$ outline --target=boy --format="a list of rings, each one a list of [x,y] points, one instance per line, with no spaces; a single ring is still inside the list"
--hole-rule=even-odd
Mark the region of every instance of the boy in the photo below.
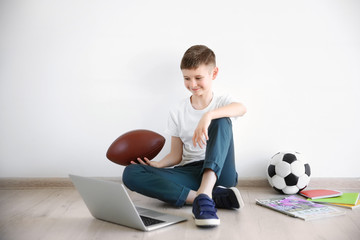
[[[196,45],[189,48],[183,56],[180,67],[183,74],[185,87],[191,92],[192,96],[182,101],[178,108],[171,111],[169,116],[167,132],[172,136],[170,153],[158,162],[138,158],[139,164],[133,163],[125,168],[123,175],[123,182],[129,189],[150,197],[159,199],[179,207],[189,203],[193,205],[193,215],[196,225],[202,227],[212,227],[220,224],[220,220],[216,214],[217,208],[238,209],[244,206],[239,190],[235,187],[237,183],[237,176],[235,164],[231,117],[243,116],[247,112],[245,107],[228,96],[217,96],[212,93],[212,81],[216,79],[218,72],[216,65],[215,55],[211,49],[202,45]]]

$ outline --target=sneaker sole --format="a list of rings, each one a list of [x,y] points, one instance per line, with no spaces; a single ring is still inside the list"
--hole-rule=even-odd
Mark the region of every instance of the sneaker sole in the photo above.
[[[244,207],[245,205],[244,201],[243,200],[240,192],[236,187],[232,187],[228,188],[221,186],[217,186],[220,188],[227,189],[231,189],[235,195],[237,200],[239,204],[239,208],[234,208],[236,209],[240,209]]]
[[[199,227],[215,227],[219,225],[220,225],[220,219],[196,219],[194,215],[193,214],[194,221],[195,219],[195,224]]]

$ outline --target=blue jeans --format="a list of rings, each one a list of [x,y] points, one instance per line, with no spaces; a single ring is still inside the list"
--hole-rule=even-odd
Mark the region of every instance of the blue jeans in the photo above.
[[[191,190],[197,191],[201,183],[202,178],[202,174],[205,169],[212,169],[217,176],[216,186],[221,185],[221,186],[230,187],[236,186],[237,182],[237,174],[235,164],[234,148],[232,128],[232,124],[230,118],[220,118],[212,121],[208,129],[208,133],[209,139],[207,143],[205,158],[204,160],[172,168],[156,168],[145,165],[130,165],[125,168],[123,174],[123,182],[127,188],[149,197],[158,199],[179,207],[183,206],[190,191]]]

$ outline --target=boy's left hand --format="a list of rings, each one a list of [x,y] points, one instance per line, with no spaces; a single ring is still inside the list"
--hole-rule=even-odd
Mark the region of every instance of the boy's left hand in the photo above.
[[[159,163],[155,161],[150,161],[148,158],[144,157],[144,159],[138,158],[137,159],[138,163],[134,161],[131,161],[131,164],[138,164],[147,165],[158,168],[159,167]]]
[[[200,148],[204,148],[206,145],[206,141],[209,139],[208,134],[208,128],[210,124],[212,119],[211,118],[208,114],[206,112],[200,120],[197,127],[194,132],[194,134],[192,140],[194,146],[195,148],[197,143],[198,144]]]

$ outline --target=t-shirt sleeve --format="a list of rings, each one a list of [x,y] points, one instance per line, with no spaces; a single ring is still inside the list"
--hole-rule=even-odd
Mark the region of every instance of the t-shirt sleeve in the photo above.
[[[218,98],[220,99],[218,100],[216,108],[219,108],[230,104],[236,102],[240,102],[239,100],[231,95],[227,94],[229,95],[224,95]],[[231,117],[232,122],[233,121],[238,119],[238,117]]]
[[[219,108],[235,102],[241,102],[238,99],[230,95],[224,95],[219,98],[217,109],[218,108]]]
[[[178,126],[177,115],[174,111],[170,111],[168,119],[168,123],[167,127],[165,131],[165,133],[175,137],[179,137],[179,131]]]

